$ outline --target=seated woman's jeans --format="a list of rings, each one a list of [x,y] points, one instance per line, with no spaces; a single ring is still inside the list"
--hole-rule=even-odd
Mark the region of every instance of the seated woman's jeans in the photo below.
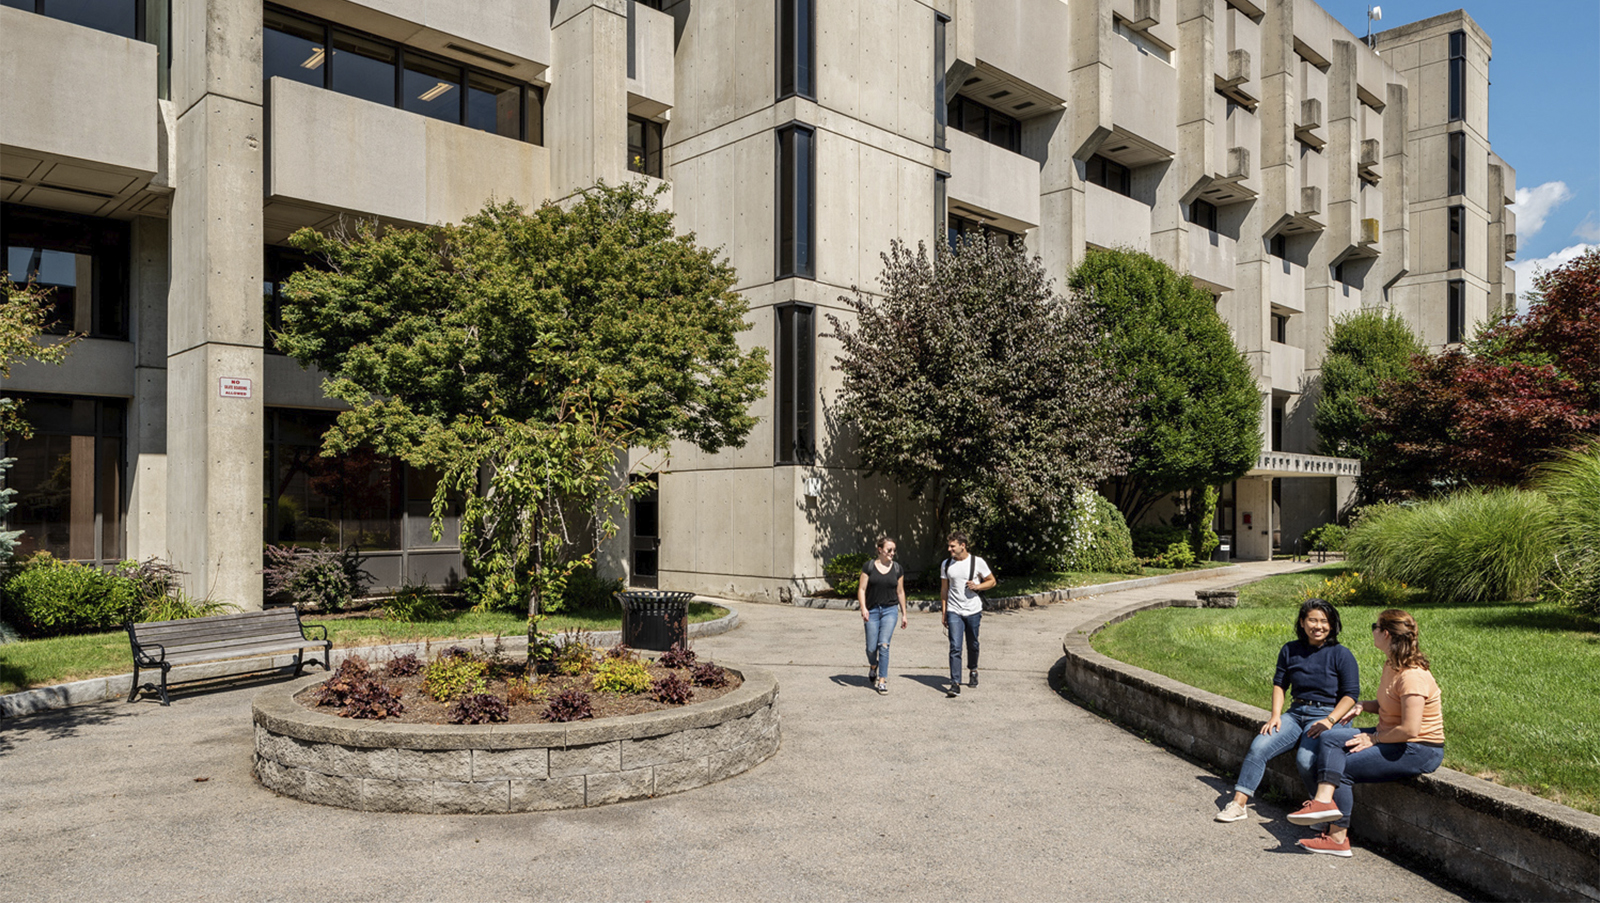
[[[869,666],[875,670],[879,678],[887,678],[888,670],[890,642],[900,616],[898,605],[869,609],[865,627],[866,653]]]
[[[1295,752],[1296,767],[1308,795],[1314,795],[1316,785],[1315,766],[1319,738],[1308,737],[1304,731],[1313,723],[1331,714],[1333,707],[1313,704],[1295,704],[1281,716],[1280,728],[1276,733],[1255,735],[1239,772],[1235,790],[1249,797],[1254,796],[1264,773],[1267,762],[1292,748]]]
[[[1343,815],[1332,824],[1337,827],[1349,828],[1353,805],[1352,784],[1392,781],[1436,771],[1442,761],[1444,747],[1415,743],[1378,743],[1355,753],[1349,753],[1343,745],[1360,731],[1349,728],[1339,728],[1320,734],[1319,782],[1334,784],[1333,800]]]

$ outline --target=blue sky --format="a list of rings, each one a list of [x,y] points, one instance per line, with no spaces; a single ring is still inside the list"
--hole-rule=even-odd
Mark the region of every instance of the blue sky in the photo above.
[[[1534,274],[1600,245],[1600,3],[1595,0],[1380,0],[1383,17],[1372,29],[1380,31],[1462,8],[1485,30],[1492,42],[1489,139],[1495,151],[1517,171],[1518,229],[1517,279],[1519,296],[1531,287]],[[1368,3],[1363,0],[1320,0],[1322,6],[1358,37],[1366,35]]]

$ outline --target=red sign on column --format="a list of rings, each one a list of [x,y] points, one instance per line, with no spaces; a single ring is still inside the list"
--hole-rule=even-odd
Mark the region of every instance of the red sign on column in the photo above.
[[[252,380],[245,378],[234,378],[224,377],[219,379],[219,393],[221,397],[230,398],[243,398],[247,399],[252,397]]]

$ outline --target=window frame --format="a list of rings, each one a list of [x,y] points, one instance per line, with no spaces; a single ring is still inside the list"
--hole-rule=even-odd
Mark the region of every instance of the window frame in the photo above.
[[[775,0],[777,53],[777,73],[776,96],[778,101],[793,96],[816,101],[815,30],[815,0]]]
[[[1447,269],[1461,269],[1465,267],[1466,250],[1465,205],[1452,205],[1447,210]]]
[[[1219,217],[1219,208],[1215,204],[1197,197],[1189,206],[1189,219],[1192,224],[1213,232],[1218,231]]]
[[[966,133],[980,140],[1013,153],[1021,154],[1021,120],[993,108],[979,100],[963,94],[958,94],[945,103],[947,126]],[[999,140],[996,126],[1009,126],[1010,141]]]
[[[132,336],[132,241],[129,224],[121,220],[7,203],[0,205],[0,269],[8,268],[8,250],[14,241],[27,242],[26,247],[90,257],[90,287],[81,299],[74,285],[73,317],[75,321],[81,304],[89,304],[89,327],[82,333],[91,338],[128,342]],[[76,330],[76,323],[63,322],[44,331],[50,335],[62,335]],[[107,327],[107,319],[113,320],[113,326]]]
[[[1466,161],[1466,136],[1464,131],[1457,130],[1447,133],[1447,196],[1462,196],[1466,194],[1466,175],[1465,171]]]
[[[1448,122],[1464,121],[1466,117],[1466,61],[1465,56],[1466,36],[1464,31],[1455,31],[1449,36]]]
[[[1461,279],[1447,280],[1447,315],[1446,344],[1458,344],[1464,341],[1466,324],[1465,309],[1465,280]]]
[[[648,118],[629,114],[627,118],[630,128],[626,165],[627,171],[658,178],[663,178],[663,153],[665,124]],[[634,123],[640,125],[641,129],[642,144],[635,146],[631,136],[631,127]],[[635,165],[636,158],[640,162]]]
[[[934,40],[935,95],[934,102],[934,148],[941,150],[948,150],[947,137],[949,123],[947,93],[947,72],[946,49],[947,29],[951,18],[943,13],[935,13]]]
[[[814,305],[797,302],[789,302],[774,306],[775,337],[774,372],[774,464],[811,466],[816,461],[815,428],[816,392],[816,310]]]
[[[94,463],[90,489],[92,514],[90,521],[92,556],[87,558],[73,556],[70,549],[72,525],[70,512],[67,517],[69,550],[58,558],[101,566],[112,564],[125,558],[129,487],[126,470],[128,443],[128,400],[120,398],[69,394],[6,392],[2,396],[27,403],[93,403],[92,426],[86,430],[73,425],[64,431],[35,423],[33,438],[9,437],[4,443],[3,455],[21,458],[26,452],[25,446],[48,441],[46,437],[68,437],[70,446],[77,446],[79,439],[88,439]],[[28,487],[19,486],[16,511],[25,509]],[[4,529],[19,529],[21,525],[14,515],[7,515]],[[49,549],[45,538],[35,536],[36,549]],[[11,480],[17,480],[16,464],[7,475]],[[109,445],[114,445],[114,451],[105,455],[110,461],[101,460]],[[109,475],[102,471],[107,464],[112,468]],[[69,496],[68,510],[75,508]],[[114,540],[115,548],[109,548],[108,540]],[[115,422],[109,415],[116,412]],[[107,429],[114,422],[116,429]],[[112,485],[107,487],[108,475]]]
[[[775,253],[775,277],[816,279],[816,128],[796,120],[775,129],[777,162]],[[795,159],[803,145],[804,160]]]
[[[1084,180],[1126,197],[1132,197],[1131,188],[1131,168],[1116,161],[1095,153],[1086,163]]]

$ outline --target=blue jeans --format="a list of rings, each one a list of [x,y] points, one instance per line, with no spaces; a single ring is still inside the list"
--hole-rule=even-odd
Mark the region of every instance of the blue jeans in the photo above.
[[[959,683],[961,678],[963,637],[966,639],[968,668],[975,671],[978,667],[979,645],[979,631],[982,611],[965,616],[946,609],[946,614],[949,642],[949,663],[952,682]]]
[[[899,619],[899,607],[895,605],[868,609],[865,625],[866,654],[869,666],[875,669],[880,678],[886,677],[888,668],[890,643],[894,631]]]
[[[1263,776],[1267,761],[1293,748],[1295,752],[1295,765],[1309,796],[1314,794],[1316,784],[1314,769],[1319,738],[1305,736],[1305,728],[1332,713],[1332,707],[1318,704],[1294,704],[1281,716],[1280,727],[1276,733],[1258,734],[1253,738],[1241,768],[1234,790],[1253,798]]]
[[[1355,753],[1348,753],[1343,744],[1360,732],[1348,727],[1327,731],[1320,736],[1320,782],[1334,784],[1333,799],[1343,816],[1333,825],[1344,828],[1349,828],[1353,803],[1353,784],[1393,781],[1435,771],[1442,763],[1443,747],[1416,743],[1379,743]]]

